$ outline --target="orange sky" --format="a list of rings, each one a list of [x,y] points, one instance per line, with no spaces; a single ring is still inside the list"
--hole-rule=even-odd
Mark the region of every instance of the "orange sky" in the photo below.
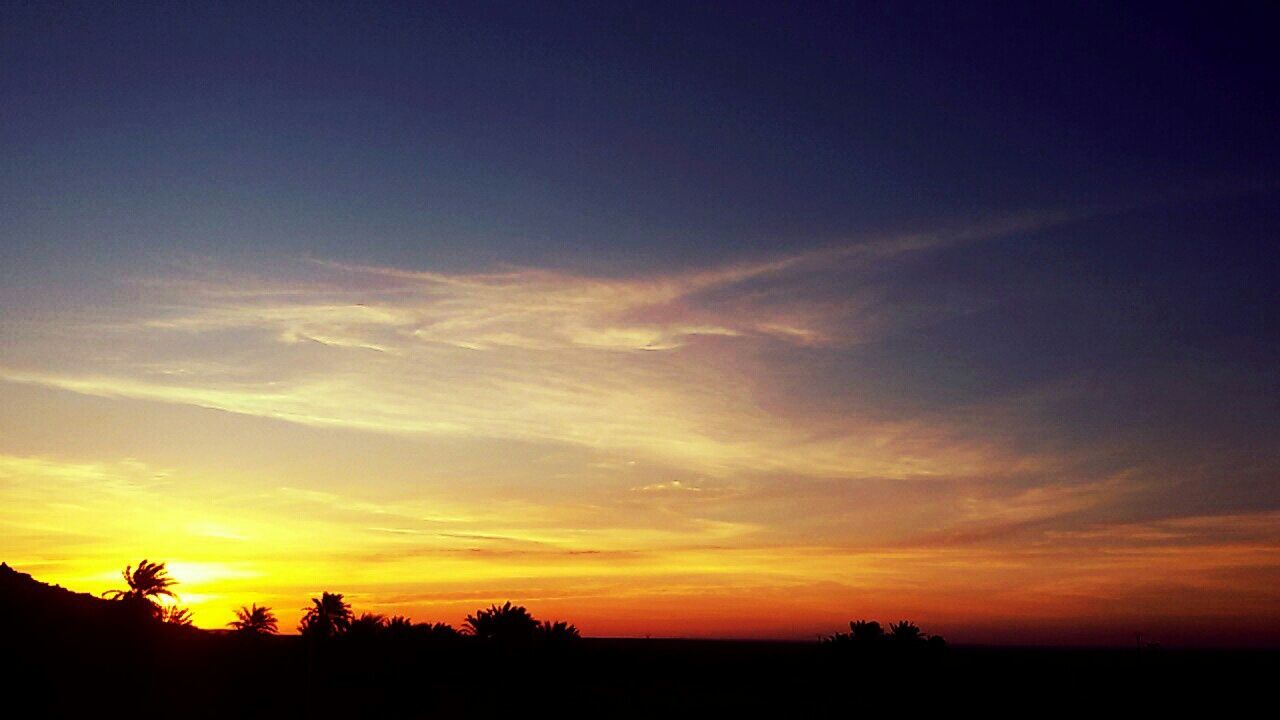
[[[1267,511],[1147,517],[1132,508],[1165,469],[1105,462],[1110,447],[1028,446],[1018,434],[1040,404],[1072,390],[1060,384],[997,400],[904,415],[872,396],[835,407],[793,397],[797,353],[823,353],[874,341],[907,320],[864,310],[857,288],[836,300],[798,290],[831,263],[866,273],[900,256],[1005,230],[978,229],[641,278],[609,278],[533,269],[466,275],[297,261],[266,277],[223,267],[178,265],[129,277],[107,289],[109,302],[12,306],[0,370],[0,558],[37,578],[96,593],[119,585],[119,569],[144,557],[167,562],[199,626],[222,627],[241,603],[270,604],[290,629],[308,598],[324,590],[344,592],[357,609],[455,623],[476,607],[510,599],[543,616],[572,620],[588,635],[814,637],[855,617],[908,618],[960,641],[1126,642],[1135,629],[1175,642],[1243,642],[1277,632],[1280,515]],[[852,367],[842,375],[845,386],[876,382]]]

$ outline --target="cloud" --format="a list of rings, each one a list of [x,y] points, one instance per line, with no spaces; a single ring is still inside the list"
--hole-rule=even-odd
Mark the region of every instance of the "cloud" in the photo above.
[[[762,408],[756,390],[775,370],[763,350],[774,344],[822,354],[864,340],[890,317],[864,273],[885,260],[984,235],[970,229],[869,242],[762,261],[652,277],[608,278],[537,269],[475,274],[451,274],[311,261],[291,269],[292,280],[267,279],[216,269],[146,281],[144,299],[111,322],[78,327],[79,347],[75,355],[0,365],[0,378],[86,394],[192,405],[310,425],[400,434],[476,437],[563,444],[634,456],[714,475],[755,472],[851,477],[961,475],[989,471],[1005,453],[998,445],[959,432],[942,418],[883,419],[853,412],[835,423],[804,418],[804,408]],[[828,289],[831,277],[862,281],[866,292],[844,284],[834,296]],[[988,234],[1032,225],[1020,222],[995,224]]]
[[[1083,445],[1060,437],[1055,411],[1080,394],[1069,377],[964,404],[886,403],[900,388],[861,351],[926,327],[941,328],[971,308],[922,301],[902,307],[901,270],[936,250],[1058,221],[1037,217],[971,229],[892,238],[683,272],[614,277],[528,267],[481,273],[445,273],[300,260],[267,277],[202,263],[130,282],[107,308],[61,313],[18,307],[4,317],[0,390],[32,407],[105,408],[145,433],[158,422],[182,427],[164,437],[191,450],[220,432],[218,447],[237,451],[236,427],[253,433],[261,474],[216,458],[218,450],[164,452],[173,462],[101,456],[106,443],[64,443],[88,449],[79,459],[0,447],[0,526],[19,560],[59,581],[103,589],[115,581],[113,567],[161,554],[192,575],[185,590],[201,603],[201,624],[215,624],[239,600],[287,603],[337,578],[363,603],[434,612],[500,589],[554,602],[582,600],[587,625],[623,632],[617,618],[659,608],[687,608],[715,633],[714,609],[746,587],[760,598],[745,621],[783,633],[775,618],[886,602],[927,615],[1059,617],[1179,593],[1166,582],[1130,580],[1148,566],[1169,579],[1186,570],[1203,576],[1183,595],[1205,613],[1227,612],[1210,593],[1251,591],[1257,609],[1275,601],[1256,587],[1277,565],[1268,514],[1217,515],[1148,502],[1189,470],[1153,464],[1122,438]],[[70,437],[103,425],[62,420],[51,431]],[[908,368],[915,376],[962,358]],[[271,438],[292,444],[278,456],[270,452]]]

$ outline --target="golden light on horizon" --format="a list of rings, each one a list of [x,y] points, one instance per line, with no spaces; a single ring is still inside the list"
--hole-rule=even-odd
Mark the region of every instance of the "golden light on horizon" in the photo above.
[[[941,630],[999,639],[1074,622],[1105,625],[1118,609],[1175,628],[1189,617],[1243,618],[1266,612],[1273,601],[1256,579],[1278,562],[1275,513],[1253,512],[1166,521],[1113,519],[1153,482],[1147,469],[1107,466],[1104,446],[1086,454],[1024,441],[1019,432],[1038,402],[1070,388],[908,415],[887,411],[849,368],[845,391],[865,400],[837,407],[791,396],[791,359],[856,346],[892,330],[894,321],[856,301],[833,304],[806,295],[804,287],[833,264],[858,273],[923,243],[883,243],[874,253],[838,251],[664,277],[614,280],[527,269],[487,275],[452,275],[301,262],[287,282],[222,271],[188,272],[126,284],[128,302],[32,316],[0,359],[6,444],[0,451],[0,513],[6,560],[16,568],[76,590],[97,593],[119,586],[119,569],[142,558],[168,562],[181,601],[201,627],[223,627],[239,605],[269,604],[289,630],[309,598],[325,590],[345,593],[358,610],[455,623],[476,607],[511,599],[543,615],[573,619],[587,634],[811,637],[856,616],[910,616]],[[77,337],[74,352],[48,338]]]

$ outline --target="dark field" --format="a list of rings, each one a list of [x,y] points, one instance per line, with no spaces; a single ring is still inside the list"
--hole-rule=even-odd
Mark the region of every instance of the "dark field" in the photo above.
[[[815,643],[619,639],[586,638],[569,650],[549,656],[487,648],[468,643],[415,651],[398,648],[314,647],[295,636],[249,639],[199,630],[140,644],[77,647],[76,642],[23,650],[6,644],[7,697],[33,699],[45,715],[131,715],[138,705],[161,704],[177,717],[451,717],[548,711],[556,715],[627,716],[765,714],[837,716],[863,711],[975,710],[1005,714],[1090,709],[1171,710],[1180,707],[1246,708],[1255,701],[1266,707],[1280,656],[1264,651],[1159,651],[950,647],[939,658],[842,657]]]

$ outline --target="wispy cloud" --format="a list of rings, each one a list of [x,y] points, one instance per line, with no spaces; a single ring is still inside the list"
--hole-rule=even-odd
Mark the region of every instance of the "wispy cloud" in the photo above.
[[[1204,574],[1183,595],[1203,613],[1227,613],[1212,592],[1250,592],[1256,610],[1276,601],[1257,587],[1278,566],[1271,513],[1198,514],[1133,508],[1162,482],[1157,470],[1102,442],[1083,449],[1055,438],[1045,412],[1075,397],[1071,379],[1051,378],[1025,393],[925,408],[882,402],[894,385],[856,352],[925,323],[944,324],[966,309],[900,308],[894,273],[937,250],[1061,222],[1059,216],[1035,216],[680,272],[614,277],[532,268],[457,274],[303,259],[267,277],[199,263],[129,282],[107,312],[12,312],[1,319],[0,392],[127,410],[133,420],[157,424],[184,417],[187,451],[208,441],[207,427],[252,426],[251,432],[305,438],[292,447],[335,469],[272,457],[263,476],[118,456],[28,453],[0,444],[0,522],[11,558],[63,582],[103,590],[116,581],[109,568],[152,554],[176,561],[207,624],[239,601],[272,601],[288,609],[335,577],[362,603],[439,616],[500,592],[567,609],[595,632],[640,632],[644,623],[618,626],[618,617],[668,610],[711,633],[731,631],[711,608],[749,587],[755,602],[741,620],[774,635],[797,631],[777,624],[783,613],[842,613],[846,607],[920,611],[922,617],[1086,614],[1171,591],[1167,582],[1131,580],[1143,568]],[[378,443],[416,458],[348,457]],[[59,434],[93,433],[63,422]],[[388,477],[365,477],[370,460]]]
[[[973,473],[991,468],[1002,449],[955,432],[940,420],[873,418],[871,414],[849,414],[837,426],[812,424],[796,412],[781,416],[758,406],[755,390],[774,370],[759,353],[771,344],[819,350],[861,341],[885,321],[872,291],[849,287],[837,297],[811,288],[815,276],[862,277],[876,262],[929,248],[1035,225],[1023,218],[983,229],[895,238],[692,272],[640,278],[604,278],[531,268],[484,274],[449,274],[313,261],[293,270],[304,277],[287,283],[214,271],[148,282],[148,299],[123,320],[78,329],[85,352],[55,368],[48,363],[1,367],[0,378],[83,393],[186,404],[313,425],[395,433],[473,436],[560,443],[640,456],[708,473],[755,471],[858,477]]]

